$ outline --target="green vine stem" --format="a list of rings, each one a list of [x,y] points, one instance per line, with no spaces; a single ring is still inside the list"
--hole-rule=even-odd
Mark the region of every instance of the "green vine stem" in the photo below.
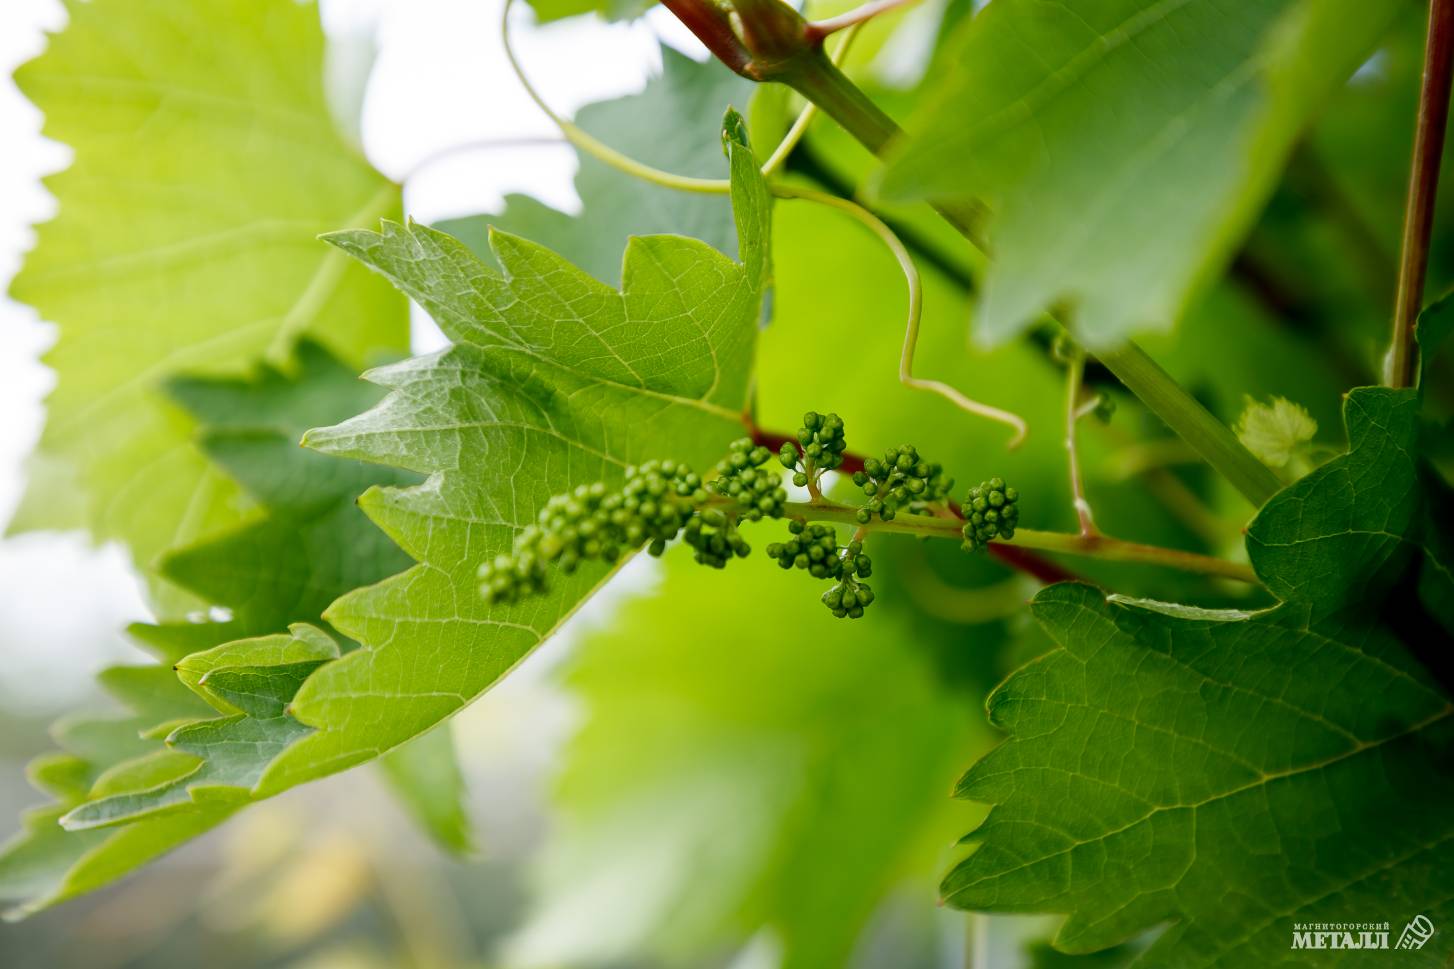
[[[1210,556],[1173,549],[1125,541],[1098,534],[1087,535],[1016,528],[1013,546],[1111,561],[1152,565],[1255,584],[1259,581],[1250,565]],[[789,502],[784,505],[784,516],[808,520],[850,524],[871,533],[903,534],[961,541],[963,522],[956,517],[935,517],[916,515],[901,515],[889,521],[876,520],[865,526],[858,523],[856,507],[825,499],[804,502]]]
[[[882,155],[903,131],[822,53],[821,43],[814,43],[802,18],[779,0],[738,0],[732,13],[709,0],[663,0],[664,4],[728,66],[746,78],[784,82],[818,106],[875,155]],[[1096,356],[1121,382],[1255,506],[1260,506],[1282,487],[1275,474],[1246,449],[1229,428],[1204,407],[1135,344],[1129,341],[1118,347],[1096,351]],[[978,229],[981,214],[975,205],[959,202],[938,202],[933,207],[976,247],[988,253],[987,243]],[[740,21],[742,31],[732,29]]]
[[[912,370],[922,314],[922,289],[920,275],[908,251],[892,229],[866,209],[852,201],[811,189],[770,181],[769,188],[776,197],[813,202],[847,214],[874,233],[893,254],[907,280],[909,309],[899,367],[899,381],[906,387],[939,395],[970,415],[1001,423],[1011,428],[1013,435],[1007,446],[1012,449],[1022,444],[1029,428],[1020,415],[975,400],[941,381],[913,377]],[[530,98],[559,128],[566,139],[582,151],[628,175],[672,189],[705,194],[729,194],[731,186],[730,180],[696,178],[667,172],[642,163],[601,142],[552,110],[534,88],[515,54],[510,36],[509,21],[514,0],[506,0],[502,17],[502,41],[510,66]],[[803,135],[819,107],[811,99],[776,149],[760,169],[765,178],[774,174]],[[864,21],[860,19],[848,24],[835,56],[842,58]],[[818,49],[818,54],[834,71],[833,63]],[[880,9],[890,9],[900,5],[896,0]]]
[[[810,200],[848,214],[876,235],[895,257],[907,283],[909,307],[897,378],[906,387],[939,395],[967,413],[1006,425],[1012,429],[1014,435],[1006,447],[1014,449],[1023,442],[1028,432],[1026,421],[1017,414],[971,399],[955,388],[941,381],[915,377],[912,372],[922,314],[922,279],[906,246],[886,224],[865,208],[851,201],[829,194],[794,186],[775,186],[773,190],[780,197]]]
[[[1091,507],[1085,495],[1084,482],[1080,467],[1077,439],[1078,424],[1081,417],[1081,400],[1085,358],[1085,353],[1079,346],[1071,344],[1066,362],[1065,447],[1067,452],[1071,494],[1079,525],[1080,534],[1086,537],[1097,534]]]
[[[1252,454],[1229,428],[1198,402],[1157,363],[1134,343],[1128,341],[1115,351],[1099,351],[1094,356],[1190,447],[1256,507],[1260,507],[1283,486],[1275,473]]]

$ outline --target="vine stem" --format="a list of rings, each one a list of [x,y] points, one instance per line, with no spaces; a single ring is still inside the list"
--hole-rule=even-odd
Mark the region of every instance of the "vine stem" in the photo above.
[[[1082,536],[1091,536],[1097,533],[1090,505],[1085,495],[1084,483],[1079,460],[1077,442],[1077,426],[1081,416],[1080,399],[1084,372],[1085,354],[1079,346],[1072,346],[1067,362],[1065,440],[1072,498]]]
[[[898,372],[898,380],[906,387],[939,395],[969,414],[1003,424],[1012,430],[1013,436],[1006,446],[1013,450],[1023,442],[1028,432],[1026,421],[1018,414],[971,399],[955,388],[941,381],[915,377],[912,372],[922,316],[922,282],[920,274],[907,248],[892,229],[870,211],[852,201],[818,191],[792,186],[777,186],[774,190],[780,197],[810,200],[845,213],[875,234],[894,256],[905,278],[908,290],[908,313]]]
[[[1024,548],[1122,562],[1146,564],[1255,584],[1260,582],[1250,565],[1180,550],[1125,541],[1102,535],[1090,535],[1016,528],[1013,545]],[[784,505],[784,517],[798,517],[811,521],[826,521],[850,524],[865,533],[905,534],[928,538],[963,540],[962,522],[955,518],[903,515],[888,521],[876,519],[866,525],[857,521],[858,508],[825,499],[805,502],[789,502]],[[992,545],[1008,544],[997,540]]]
[[[1046,585],[1064,581],[1086,581],[1079,576],[1035,552],[1012,543],[993,543],[988,548],[989,553],[1010,568],[1023,573]],[[755,443],[768,447],[776,453],[785,442],[797,444],[797,439],[759,426],[745,416],[744,425]],[[864,468],[864,456],[851,451],[841,453],[842,462],[836,470],[841,474],[849,475]],[[941,516],[953,521],[963,521],[952,508],[945,507]]]
[[[513,47],[509,25],[515,0],[506,0],[502,13],[501,36],[507,60],[516,78],[530,99],[557,127],[566,141],[578,149],[625,174],[670,189],[699,194],[730,194],[731,180],[684,176],[644,164],[604,143],[552,109],[529,79]],[[769,177],[777,171],[800,141],[819,110],[818,106],[809,100],[777,147],[761,167],[762,176]],[[848,29],[834,54],[834,59],[842,59],[846,54],[862,25],[857,23]]]
[[[806,29],[808,38],[820,40],[838,31],[855,26],[859,26],[871,19],[882,14],[917,2],[917,0],[872,0],[837,16],[810,22]]]
[[[789,85],[818,106],[872,153],[882,156],[903,133],[899,126],[827,59],[806,33],[806,22],[779,0],[738,0],[730,13],[711,0],[663,0],[663,4],[700,38],[715,55],[737,73],[754,80],[775,80]],[[1131,341],[1095,352],[1097,357],[1121,382],[1255,506],[1261,505],[1282,487],[1276,475],[1247,450],[1230,430]],[[957,200],[939,200],[932,207],[983,253],[990,249],[979,228],[982,212],[975,204]],[[749,48],[744,37],[754,40],[760,31],[771,42],[762,56]],[[745,23],[741,37],[732,27],[735,18]]]
[[[1394,387],[1413,386],[1417,365],[1416,323],[1422,304],[1431,229],[1449,109],[1451,78],[1454,74],[1454,0],[1430,0],[1424,67],[1418,107],[1404,220],[1390,348],[1386,359],[1385,384]]]
[[[898,376],[903,386],[940,395],[970,415],[1005,424],[1014,434],[1006,447],[1013,449],[1023,442],[1029,428],[1020,415],[974,400],[945,382],[913,377],[912,368],[922,316],[922,287],[920,275],[906,247],[887,224],[853,201],[809,188],[769,182],[769,190],[778,198],[808,201],[845,213],[873,232],[893,254],[907,280],[909,308]],[[599,141],[551,109],[529,80],[515,54],[510,37],[509,20],[514,0],[506,0],[502,17],[502,42],[509,62],[519,82],[536,105],[557,125],[566,139],[581,150],[625,174],[671,189],[706,194],[729,194],[731,189],[730,180],[697,178],[675,174],[643,164]],[[818,109],[812,98],[773,153],[760,169],[765,178],[773,174],[802,137]],[[835,56],[844,56],[866,17],[850,25]]]
[[[818,106],[812,101],[808,101],[774,151],[762,165],[761,170],[764,177],[769,178],[779,170],[804,136],[808,128],[819,112]],[[832,57],[834,63],[841,63],[861,30],[864,22],[860,21],[848,27]]]

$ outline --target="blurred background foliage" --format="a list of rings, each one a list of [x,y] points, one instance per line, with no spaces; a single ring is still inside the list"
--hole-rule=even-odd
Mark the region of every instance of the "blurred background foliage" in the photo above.
[[[0,930],[0,965],[136,969],[188,966],[331,969],[576,966],[925,967],[1118,966],[1136,947],[1073,959],[1044,945],[1054,920],[971,917],[934,908],[935,887],[981,808],[948,799],[957,775],[996,742],[982,715],[983,696],[1010,670],[1050,648],[1021,606],[1035,585],[991,560],[899,538],[875,551],[882,592],[871,621],[841,625],[761,556],[733,566],[732,590],[675,552],[662,563],[638,562],[514,678],[454,721],[474,835],[463,856],[445,855],[385,793],[377,773],[355,771],[249,809],[217,832],[113,887]],[[1319,444],[1338,446],[1340,390],[1375,379],[1388,316],[1422,39],[1418,9],[1410,14],[1304,135],[1267,209],[1232,264],[1173,333],[1144,340],[1150,353],[1230,424],[1250,397],[1283,396],[1303,404],[1319,423]],[[1017,483],[1036,528],[1073,528],[1060,436],[1047,430],[1010,455],[998,426],[964,421],[942,399],[903,392],[895,379],[904,301],[902,278],[878,242],[832,211],[788,202],[777,205],[773,323],[760,337],[757,418],[766,427],[791,429],[805,409],[837,409],[859,451],[898,445],[909,427],[919,448],[952,468],[992,469]],[[1125,538],[1240,556],[1239,498],[1211,476],[1103,373],[1089,375],[1119,406],[1109,424],[1086,423],[1083,457],[1099,523]],[[1062,408],[1062,377],[1043,334],[986,352],[965,340],[973,286],[964,242],[919,210],[888,210],[926,272],[919,372],[1018,406],[1034,428],[1056,428]],[[617,282],[620,260],[601,235],[683,230],[732,251],[731,217],[722,199],[675,196],[584,160],[576,182],[583,219],[520,195],[485,213],[454,212],[439,224],[482,251],[486,223],[555,247],[607,282]],[[678,172],[713,175],[723,171],[716,123],[725,102],[752,103],[754,137],[769,144],[794,115],[795,103],[664,49],[666,83],[580,111],[579,123],[629,153]],[[894,115],[907,114],[945,23],[971,15],[970,0],[948,0],[875,21],[851,55],[851,70]],[[47,702],[0,706],[0,815],[11,817],[36,799],[22,781],[22,761],[46,748]],[[788,177],[850,193],[869,169],[869,158],[831,123],[818,121],[787,167]],[[1079,573],[1159,598],[1247,604],[1257,599],[1169,572],[1074,562]],[[1454,193],[1444,192],[1437,214],[1429,291],[1454,283]],[[1433,384],[1447,413],[1454,399],[1448,380]],[[44,681],[6,686],[43,694]]]

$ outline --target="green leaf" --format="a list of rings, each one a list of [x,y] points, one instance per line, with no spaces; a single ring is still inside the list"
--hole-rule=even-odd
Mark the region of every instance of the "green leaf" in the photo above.
[[[618,249],[629,236],[657,233],[680,234],[706,242],[728,255],[736,254],[737,239],[728,198],[675,191],[621,173],[586,153],[577,152],[580,167],[574,183],[583,205],[579,216],[568,216],[524,195],[508,195],[503,213],[442,221],[437,227],[460,238],[482,259],[493,260],[488,241],[489,226],[519,235],[550,248],[599,280],[614,284],[620,282],[622,267]],[[662,75],[651,79],[640,93],[582,107],[573,120],[584,130],[633,158],[672,173],[705,178],[725,178],[727,165],[718,132],[702,119],[719,117],[729,104],[746,105],[754,85],[714,63],[698,63],[668,47],[661,47]]]
[[[138,775],[168,753],[158,738],[144,736],[157,721],[190,720],[200,714],[196,696],[173,689],[179,685],[166,668],[181,658],[161,651],[157,655],[164,665],[142,669],[141,674],[163,689],[146,699],[146,715],[88,715],[61,721],[51,731],[61,752],[44,755],[29,766],[32,785],[57,799],[55,803],[25,813],[22,830],[0,846],[0,900],[12,903],[4,912],[6,919],[16,919],[100,887],[226,820],[233,809],[222,804],[175,816],[154,818],[117,830],[68,831],[58,823],[67,812],[81,805],[100,785],[114,785],[129,765]],[[139,676],[136,672],[102,675],[103,684],[136,700],[141,691],[132,690]]]
[[[267,365],[238,379],[177,378],[165,388],[200,425],[201,450],[238,479],[266,512],[227,534],[166,556],[160,572],[198,598],[232,611],[225,621],[136,625],[131,632],[161,660],[160,665],[112,668],[101,675],[102,686],[132,710],[129,715],[63,721],[54,732],[64,754],[46,756],[32,768],[35,785],[59,801],[27,816],[26,830],[0,850],[0,898],[21,900],[14,914],[24,914],[101,886],[226,819],[235,804],[189,804],[191,786],[244,786],[281,745],[303,734],[296,722],[278,718],[279,708],[320,661],[338,656],[338,643],[320,630],[298,625],[294,634],[228,643],[235,638],[269,633],[301,620],[319,622],[322,610],[340,594],[395,573],[409,561],[355,506],[354,498],[373,482],[409,483],[418,477],[313,454],[296,446],[303,429],[319,421],[340,419],[378,401],[381,395],[324,350],[305,341],[287,373]],[[222,720],[197,722],[220,713],[234,718],[219,739]],[[74,831],[64,831],[56,822],[69,813]],[[219,764],[206,763],[216,751],[228,754]],[[187,747],[167,752],[165,739]]]
[[[339,656],[339,649],[335,641],[315,628],[299,623],[291,631],[291,635],[275,635],[229,642],[212,649],[188,655],[175,663],[174,670],[179,681],[224,715],[238,714],[246,711],[228,699],[225,678],[222,691],[217,690],[220,675],[241,670],[284,670],[301,666],[315,667]],[[288,694],[296,691],[296,682]]]
[[[87,800],[61,818],[62,826],[74,832],[181,813],[205,812],[219,804],[241,804],[250,799],[269,762],[311,730],[288,713],[288,706],[306,678],[337,652],[319,645],[332,642],[320,631],[300,623],[287,633],[217,647],[224,655],[194,659],[189,670],[207,669],[196,681],[196,688],[221,708],[239,710],[236,715],[187,722],[166,736],[166,762],[152,754],[118,764],[94,786]],[[298,654],[316,657],[301,661],[290,661]]]
[[[410,559],[372,525],[354,502],[370,485],[417,483],[419,476],[352,461],[333,460],[300,448],[297,443],[310,426],[346,417],[380,401],[382,394],[318,345],[305,341],[298,346],[288,371],[264,364],[243,377],[227,379],[186,377],[170,380],[165,388],[170,398],[202,427],[197,438],[201,451],[245,491],[266,514],[202,543],[169,551],[158,563],[159,574],[208,603],[225,607],[232,613],[228,621],[202,624],[174,622],[142,635],[184,638],[190,653],[239,638],[277,632],[298,621],[318,623],[325,609],[337,596],[383,579],[407,566]]]
[[[414,819],[442,848],[456,855],[468,855],[474,848],[470,823],[465,804],[466,787],[456,753],[454,735],[448,722],[431,731],[385,754],[379,761],[383,775],[400,803]]]
[[[1235,428],[1238,437],[1245,446],[1264,463],[1273,468],[1284,468],[1304,451],[1317,433],[1317,423],[1301,405],[1278,396],[1273,396],[1266,405],[1249,397]]]
[[[508,548],[549,496],[593,479],[620,480],[627,465],[666,453],[705,467],[739,434],[762,291],[770,199],[750,151],[730,144],[734,202],[745,265],[733,262],[702,242],[674,236],[635,237],[627,243],[621,292],[605,287],[549,250],[499,232],[490,237],[504,275],[494,272],[451,236],[422,226],[386,224],[382,233],[347,232],[329,239],[393,281],[432,315],[456,344],[448,350],[372,372],[368,377],[392,391],[378,407],[342,424],[309,432],[307,444],[328,454],[406,466],[429,477],[422,486],[371,488],[359,502],[379,526],[420,562],[404,574],[344,596],[327,610],[327,620],[365,646],[308,678],[291,703],[292,715],[316,730],[271,763],[256,791],[263,795],[371,759],[426,731],[481,693],[531,651],[608,574],[605,567],[584,568],[545,597],[510,606],[486,606],[477,589],[479,564]]]
[[[984,340],[1001,341],[1022,330],[1039,312],[1055,304],[1070,304],[1077,333],[1091,346],[1104,346],[1137,331],[1168,327],[1180,317],[1193,294],[1218,272],[1271,189],[1274,179],[1310,112],[1366,59],[1381,35],[1405,9],[1400,2],[1371,4],[1350,0],[1234,0],[1229,4],[1159,0],[1108,0],[1071,4],[1000,0],[962,27],[945,76],[937,82],[881,178],[881,193],[892,199],[971,198],[988,204],[995,261],[988,269],[976,324]]]
[[[978,846],[944,881],[945,898],[966,909],[1069,912],[1055,943],[1070,953],[1102,949],[1169,920],[1172,924],[1137,965],[1238,967],[1286,961],[1294,921],[1390,921],[1396,931],[1419,912],[1439,923],[1454,915],[1446,875],[1454,858],[1453,782],[1447,768],[1454,745],[1454,707],[1413,655],[1428,657],[1441,643],[1377,621],[1380,594],[1428,552],[1420,547],[1421,510],[1432,498],[1419,487],[1416,449],[1418,402],[1415,391],[1365,387],[1350,394],[1345,408],[1351,449],[1274,497],[1251,524],[1247,544],[1253,567],[1284,604],[1259,613],[1201,609],[1104,595],[1086,586],[1062,584],[1036,596],[1034,615],[1062,647],[1017,672],[989,698],[990,716],[1011,738],[966,773],[957,793],[995,805],[985,823],[968,838]],[[1453,949],[1437,940],[1413,964],[1441,965]]]
[[[634,960],[650,955],[693,967],[767,929],[781,947],[781,967],[844,966],[876,908],[895,888],[929,882],[955,825],[964,825],[965,809],[944,797],[957,760],[989,739],[971,725],[964,688],[945,677],[912,609],[897,609],[886,596],[871,621],[841,624],[817,601],[822,589],[802,575],[784,575],[769,558],[753,556],[731,566],[732,595],[723,595],[723,579],[679,552],[668,555],[662,587],[622,605],[609,627],[592,632],[571,665],[567,681],[590,714],[569,747],[556,795],[558,817],[541,865],[539,897],[507,960],[513,966],[563,965]],[[762,522],[753,545],[786,533],[782,523]],[[931,898],[914,895],[927,910]]]
[[[193,440],[195,425],[157,393],[167,377],[183,372],[233,373],[263,355],[281,361],[301,334],[314,336],[353,366],[407,345],[407,307],[393,292],[314,238],[320,233],[398,212],[399,188],[377,174],[334,128],[322,91],[322,33],[314,5],[290,0],[207,0],[179,5],[160,0],[97,0],[68,3],[69,21],[42,56],[18,69],[16,82],[45,114],[44,134],[74,148],[74,163],[46,183],[59,201],[59,215],[37,228],[37,241],[11,291],[60,328],[59,340],[45,358],[59,376],[26,495],[13,529],[87,527],[98,540],[120,539],[144,568],[164,551],[237,524],[247,509],[232,482],[212,468]]]

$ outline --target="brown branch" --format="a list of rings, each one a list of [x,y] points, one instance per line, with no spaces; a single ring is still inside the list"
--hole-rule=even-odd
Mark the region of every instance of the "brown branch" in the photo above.
[[[1448,117],[1451,76],[1454,72],[1454,0],[1431,0],[1422,84],[1420,94],[1402,239],[1395,311],[1385,382],[1394,388],[1414,385],[1417,362],[1415,327],[1422,304],[1433,212]]]

